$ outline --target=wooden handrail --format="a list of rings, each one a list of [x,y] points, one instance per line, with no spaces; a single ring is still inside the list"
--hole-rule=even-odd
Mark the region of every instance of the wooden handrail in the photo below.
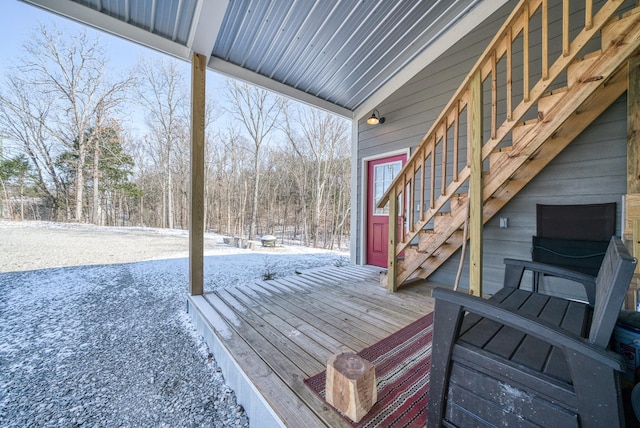
[[[435,136],[435,130],[441,126],[444,118],[451,114],[453,107],[457,105],[459,111],[463,110],[466,105],[466,100],[465,93],[468,92],[468,86],[470,79],[474,72],[481,68],[487,57],[491,52],[496,50],[498,44],[503,44],[508,31],[510,35],[511,24],[519,14],[524,4],[529,2],[529,0],[521,0],[517,7],[514,9],[503,26],[470,71],[465,79],[461,84],[441,113],[429,130],[425,135],[412,155],[405,165],[405,167],[414,161],[421,149],[424,150],[424,146],[431,136]],[[384,207],[389,199],[390,188],[397,185],[400,180],[401,172],[380,200],[377,207]]]
[[[466,148],[468,156],[468,143],[460,142],[460,127],[463,120],[469,125],[469,82],[474,73],[480,73],[482,83],[491,78],[490,123],[489,139],[482,144],[482,160],[486,160],[555,80],[569,65],[589,40],[601,29],[620,6],[624,0],[608,0],[594,15],[592,0],[584,0],[585,17],[583,29],[571,40],[569,32],[568,0],[562,0],[562,50],[549,67],[549,35],[548,0],[521,0],[514,9],[423,138],[403,168],[377,205],[381,207],[388,203],[397,204],[394,211],[407,222],[396,238],[389,241],[395,244],[394,258],[389,260],[396,270],[397,257],[411,241],[460,189],[470,177],[469,161],[461,169],[458,162],[463,160],[459,152]],[[513,44],[522,37],[523,76],[520,101],[514,108],[512,104],[513,92]],[[531,71],[529,61],[529,34],[538,30],[542,33],[541,51],[542,55],[540,70]],[[505,118],[500,124],[498,118],[498,87],[501,82],[506,90]],[[498,82],[498,64],[505,59],[504,81]],[[541,18],[534,29],[532,19],[540,11]],[[530,87],[530,78],[535,73],[541,77]],[[419,216],[414,216],[416,200],[419,200]],[[437,175],[435,168],[439,165],[441,169]],[[453,140],[448,136],[452,130]],[[453,151],[449,157],[449,147]]]

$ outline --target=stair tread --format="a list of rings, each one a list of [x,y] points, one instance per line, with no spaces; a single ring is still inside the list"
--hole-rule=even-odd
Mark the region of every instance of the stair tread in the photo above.
[[[505,147],[501,147],[494,149],[495,150],[491,153],[503,153],[508,152],[513,150],[515,148],[512,146],[503,146]]]
[[[564,87],[557,88],[546,92],[542,94],[539,100],[548,97],[555,95],[559,95],[558,94],[567,92],[569,90],[568,86],[562,86]]]
[[[635,35],[640,31],[640,6],[624,14],[622,20],[616,18],[603,26],[601,20],[598,25],[601,30],[604,50],[593,51],[585,55],[582,60],[563,66],[567,73],[568,86],[555,89],[537,97],[539,117],[518,123],[510,122],[506,132],[513,131],[512,146],[496,147],[503,137],[496,139],[484,156],[496,155],[499,166],[485,182],[485,222],[494,215],[540,171],[590,123],[624,92],[626,81],[621,71],[626,59],[640,44]],[[424,279],[460,248],[463,238],[462,228],[466,212],[460,208],[460,199],[454,209],[453,195],[448,198],[451,202],[451,212],[443,213],[426,212],[425,220],[440,217],[443,221],[434,224],[434,229],[421,231],[426,244],[418,258],[407,265],[412,272],[406,271],[398,277],[400,282],[417,275]],[[461,181],[468,181],[468,171],[463,169]],[[440,198],[435,205],[439,208],[446,205],[446,201]],[[525,115],[519,112],[513,116],[519,120]],[[603,86],[603,82],[611,80],[610,84]],[[544,144],[552,139],[554,144]],[[574,114],[579,110],[581,115]]]
[[[595,51],[594,51],[584,55],[583,58],[583,60],[587,60],[600,56],[602,53],[602,49],[600,49]]]
[[[626,18],[630,16],[635,14],[640,13],[640,6],[639,6],[624,12],[623,11],[622,18]]]

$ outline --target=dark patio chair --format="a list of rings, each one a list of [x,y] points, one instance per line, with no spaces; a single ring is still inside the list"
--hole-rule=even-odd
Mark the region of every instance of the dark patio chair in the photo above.
[[[439,288],[434,290],[435,309],[432,364],[430,379],[430,395],[428,409],[428,426],[540,426],[587,427],[618,426],[623,424],[624,415],[620,398],[619,373],[623,368],[620,356],[607,348],[637,261],[630,256],[619,238],[612,237],[595,281],[594,306],[518,288],[519,267],[506,273],[504,287],[488,300]],[[533,271],[542,266],[532,263],[523,267]],[[555,267],[555,273],[571,273]]]
[[[600,204],[561,205],[552,205],[536,204],[536,235],[532,237],[532,261],[544,263],[569,269],[591,276],[595,279],[612,235],[615,235],[616,219],[616,203],[602,203]],[[533,290],[537,292],[542,276],[556,276],[547,272],[535,272],[533,279]]]

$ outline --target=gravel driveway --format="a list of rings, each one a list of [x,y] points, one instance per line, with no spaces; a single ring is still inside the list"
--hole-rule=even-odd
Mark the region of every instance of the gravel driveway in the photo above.
[[[185,312],[188,281],[188,263],[185,237],[169,237],[143,231],[106,231],[101,228],[71,226],[67,228],[38,223],[30,225],[0,222],[0,374],[0,427],[48,426],[135,427],[249,426],[243,407],[237,405],[234,393],[225,384],[214,359],[194,330]],[[108,264],[94,264],[107,254]],[[159,260],[124,262],[150,258]],[[215,257],[207,258],[206,263],[214,263]],[[331,263],[332,258],[325,258],[324,264]],[[31,263],[36,270],[26,270]],[[319,258],[312,263],[323,263]]]

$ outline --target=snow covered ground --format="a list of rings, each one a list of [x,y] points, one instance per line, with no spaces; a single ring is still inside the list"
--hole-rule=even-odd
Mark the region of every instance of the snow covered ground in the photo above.
[[[188,283],[188,236],[185,232],[143,228],[113,228],[40,222],[18,223],[0,221],[0,426],[217,426],[248,426],[246,415],[222,377],[215,360],[194,330],[185,312]],[[285,276],[305,268],[349,263],[346,254],[297,247],[257,248],[254,252],[225,246],[220,236],[207,234],[205,238],[205,290],[245,283],[268,275]]]

